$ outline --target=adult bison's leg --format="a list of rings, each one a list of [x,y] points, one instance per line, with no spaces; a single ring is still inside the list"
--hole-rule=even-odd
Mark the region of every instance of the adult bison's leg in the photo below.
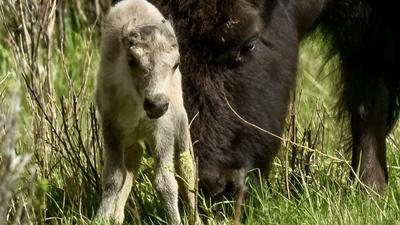
[[[383,193],[388,181],[386,162],[386,152],[385,141],[389,125],[389,107],[390,95],[387,82],[381,72],[365,67],[365,64],[360,62],[358,55],[356,61],[344,59],[343,68],[344,78],[343,101],[344,105],[350,116],[352,139],[353,143],[352,150],[353,151],[351,176],[354,177],[354,172],[358,172],[362,182],[376,191],[381,194]]]

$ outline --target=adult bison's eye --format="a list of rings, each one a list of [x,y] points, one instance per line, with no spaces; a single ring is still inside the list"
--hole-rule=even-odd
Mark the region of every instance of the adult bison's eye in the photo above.
[[[247,42],[240,48],[240,54],[242,55],[246,55],[253,51],[254,51],[256,44],[256,40],[252,40]]]

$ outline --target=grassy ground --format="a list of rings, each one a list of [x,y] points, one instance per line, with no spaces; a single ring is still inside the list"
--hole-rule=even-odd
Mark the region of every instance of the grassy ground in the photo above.
[[[26,34],[22,31],[16,32],[12,19],[6,20],[3,13],[0,38],[0,126],[0,223],[17,224],[89,224],[99,203],[100,191],[101,151],[102,147],[97,118],[93,105],[93,93],[99,58],[99,34],[91,23],[80,20],[77,14],[69,19],[62,39],[55,27],[46,40],[49,31]],[[287,128],[280,153],[275,161],[268,185],[264,181],[252,191],[244,209],[243,224],[400,224],[400,185],[399,181],[400,165],[397,155],[400,131],[397,127],[387,140],[390,181],[388,189],[383,197],[360,193],[357,188],[358,184],[348,181],[349,167],[347,149],[349,142],[346,123],[336,122],[334,107],[337,96],[335,67],[327,64],[322,71],[323,57],[321,51],[323,43],[317,38],[303,43],[300,56],[298,88],[287,121]],[[146,156],[126,208],[127,224],[163,224],[164,213],[151,186],[152,160]],[[200,196],[199,202],[205,213],[209,224],[231,223],[232,204],[228,201],[221,203],[223,210],[215,214]],[[10,154],[8,150],[30,158],[28,163],[18,156]],[[18,36],[9,36],[6,28]],[[35,26],[28,23],[27,30]]]

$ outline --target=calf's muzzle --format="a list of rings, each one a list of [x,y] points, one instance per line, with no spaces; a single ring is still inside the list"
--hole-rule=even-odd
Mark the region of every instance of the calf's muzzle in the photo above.
[[[154,96],[148,97],[146,97],[143,104],[143,107],[146,112],[147,116],[152,119],[156,119],[160,117],[166,113],[168,109],[169,103],[169,102],[168,98],[164,95],[159,94]]]

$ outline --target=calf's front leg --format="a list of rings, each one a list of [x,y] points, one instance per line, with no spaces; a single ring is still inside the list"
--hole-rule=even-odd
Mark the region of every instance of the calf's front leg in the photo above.
[[[153,182],[154,187],[157,191],[165,208],[167,215],[168,224],[175,225],[181,225],[181,222],[178,205],[178,199],[179,195],[178,188],[178,184],[175,178],[174,161],[174,155],[173,136],[162,132],[155,135],[155,145],[152,152],[155,158],[155,176]]]
[[[107,221],[111,220],[119,224],[122,224],[124,219],[124,208],[132,186],[134,174],[137,170],[139,166],[142,153],[142,149],[138,146],[134,145],[127,148],[123,147],[117,134],[117,131],[109,127],[103,126],[103,133],[105,142],[104,165],[102,180],[102,188],[103,186],[102,198],[99,209],[96,216],[97,219]]]

